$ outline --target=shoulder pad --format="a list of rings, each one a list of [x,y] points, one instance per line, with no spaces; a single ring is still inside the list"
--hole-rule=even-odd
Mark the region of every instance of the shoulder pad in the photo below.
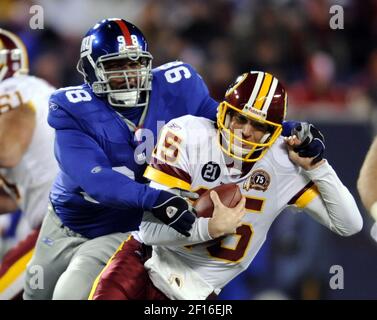
[[[87,112],[87,108],[84,103],[90,101],[94,99],[93,94],[89,88],[84,85],[81,86],[67,87],[56,90],[50,97],[49,102],[49,110],[48,121],[49,125],[56,129],[60,129],[75,128],[79,127],[79,122],[81,117]]]
[[[264,157],[268,157],[272,163],[272,167],[277,167],[285,171],[283,172],[291,173],[295,173],[299,171],[299,169],[289,158],[287,148],[285,144],[284,139],[281,135],[271,147]]]
[[[50,100],[60,105],[60,106],[64,106],[68,107],[72,105],[75,105],[81,102],[89,101],[93,99],[93,93],[87,85],[81,85],[79,86],[73,86],[61,88],[57,90],[51,95]]]

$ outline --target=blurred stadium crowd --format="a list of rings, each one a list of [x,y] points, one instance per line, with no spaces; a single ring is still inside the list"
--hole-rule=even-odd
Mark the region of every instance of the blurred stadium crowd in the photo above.
[[[354,0],[271,0],[267,1],[249,0],[162,0],[158,1],[148,0],[64,0],[1,0],[0,5],[0,26],[18,34],[26,44],[30,57],[31,74],[44,78],[56,87],[81,84],[82,80],[75,67],[79,56],[80,43],[85,32],[96,22],[106,17],[120,17],[132,21],[144,32],[150,45],[150,50],[154,57],[153,65],[157,66],[166,62],[179,59],[192,64],[204,78],[213,97],[220,100],[226,87],[237,74],[251,68],[270,72],[283,81],[288,89],[289,101],[289,118],[331,122],[329,132],[342,120],[361,122],[366,128],[364,145],[357,159],[342,159],[348,163],[337,163],[351,172],[339,173],[349,177],[351,191],[355,189],[356,181],[350,181],[356,176],[373,131],[372,121],[377,125],[377,0],[358,1]],[[365,233],[345,240],[333,235],[304,216],[293,217],[288,213],[275,223],[270,237],[247,273],[228,287],[221,296],[225,299],[280,298],[315,299],[322,298],[377,298],[375,274],[372,270],[377,262],[377,248]],[[341,293],[331,291],[328,286],[330,266],[336,264],[345,265],[345,290]],[[330,18],[329,7],[340,4],[344,10],[344,29],[332,30],[329,25]],[[32,30],[29,25],[31,5],[41,5],[44,11],[44,29]],[[341,148],[349,150],[345,144]]]

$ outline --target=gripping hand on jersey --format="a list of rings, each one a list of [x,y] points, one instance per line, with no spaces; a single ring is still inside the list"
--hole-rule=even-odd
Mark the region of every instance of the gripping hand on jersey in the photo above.
[[[194,209],[191,206],[183,197],[186,197],[194,199],[198,197],[197,193],[193,193],[177,189],[170,189],[171,192],[162,190],[153,207],[151,211],[154,216],[180,233],[188,237],[190,234],[189,232],[196,218]]]
[[[283,135],[287,136],[287,128],[291,129],[290,130],[290,136],[286,138],[286,142],[288,146],[291,160],[305,169],[312,169],[318,163],[323,159],[323,155],[325,150],[324,138],[321,132],[313,125],[306,122],[302,122],[288,121],[283,124]],[[307,158],[306,160],[298,159],[300,158]]]

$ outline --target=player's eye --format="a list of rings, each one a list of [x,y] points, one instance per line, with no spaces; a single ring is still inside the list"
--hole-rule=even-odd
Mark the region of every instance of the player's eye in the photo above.
[[[242,124],[246,124],[248,121],[248,119],[244,116],[240,114],[236,114],[238,115],[235,115],[235,119],[237,123]]]
[[[141,66],[141,63],[138,61],[131,61],[127,63],[127,66],[133,68],[135,68]]]
[[[261,123],[257,121],[254,121],[250,120],[250,124],[252,125],[254,129],[258,131],[267,132],[269,130],[269,126],[266,124]]]
[[[109,71],[118,70],[122,68],[122,65],[119,65],[119,63],[109,63],[104,66],[105,70]]]

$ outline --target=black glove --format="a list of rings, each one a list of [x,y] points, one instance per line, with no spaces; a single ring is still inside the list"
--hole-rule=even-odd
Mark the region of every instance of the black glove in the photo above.
[[[186,236],[190,236],[189,230],[191,229],[196,217],[194,209],[190,205],[183,197],[183,196],[192,198],[196,198],[197,194],[177,189],[171,189],[171,192],[165,191],[161,191],[159,196],[156,201],[151,211],[153,215],[164,223],[175,229],[178,232]]]
[[[290,135],[295,135],[301,141],[302,141],[300,145],[295,147],[293,150],[298,153],[300,157],[306,157],[310,158],[314,157],[312,163],[313,165],[318,162],[322,160],[325,149],[324,138],[321,132],[312,124],[305,122],[301,122],[296,125],[292,130]]]

